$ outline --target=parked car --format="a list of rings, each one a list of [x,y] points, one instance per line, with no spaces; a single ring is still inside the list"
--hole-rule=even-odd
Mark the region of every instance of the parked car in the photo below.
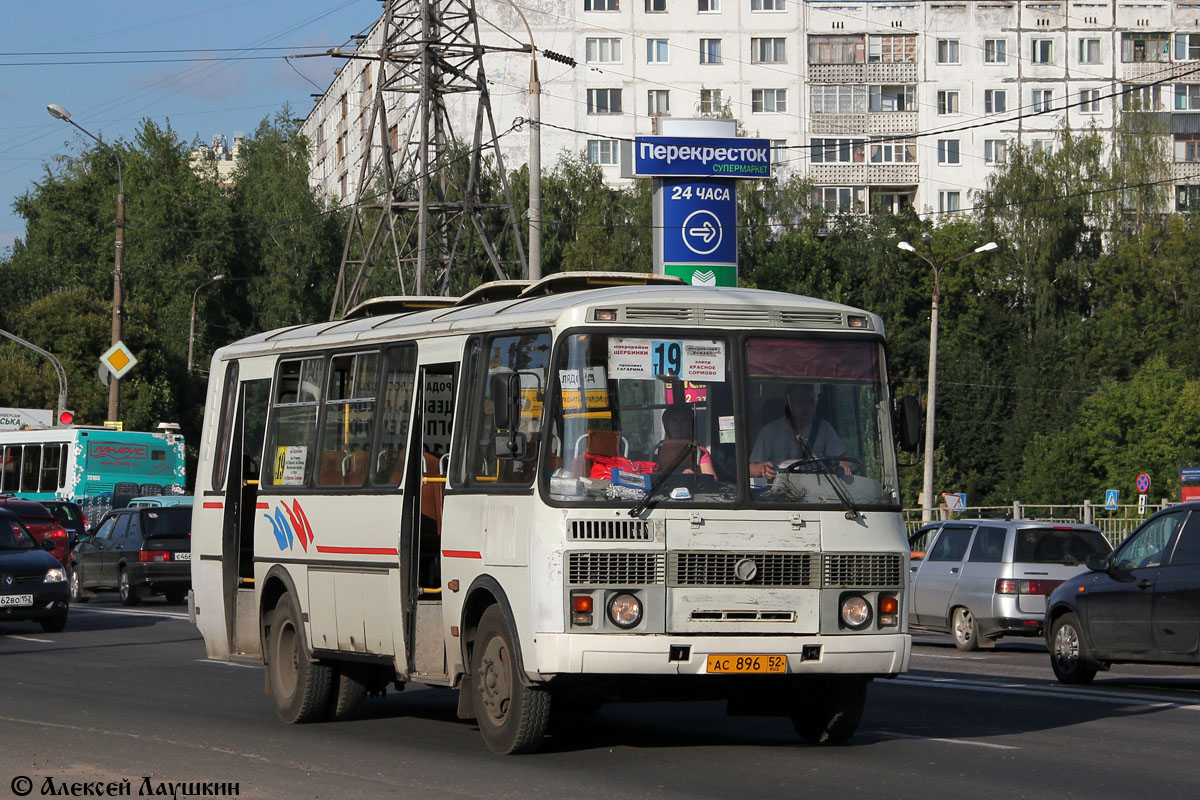
[[[38,620],[45,632],[60,632],[65,628],[69,609],[66,569],[47,551],[54,546],[48,538],[40,544],[14,513],[0,508],[0,605],[0,622],[19,620]]]
[[[1106,555],[1112,548],[1099,529],[1092,525],[1058,524],[1029,520],[976,520],[941,521],[921,528],[910,537],[911,581],[909,627],[951,633],[959,650],[974,650],[1005,636],[1041,636],[1048,596],[1064,581],[1079,573],[1090,555]]]
[[[40,545],[48,540],[53,542],[54,546],[51,552],[61,565],[65,566],[69,563],[70,545],[70,537],[67,531],[43,504],[33,501],[14,497],[10,495],[0,495],[0,506],[15,513]]]
[[[190,495],[151,495],[149,496],[136,497],[130,500],[125,507],[130,508],[140,508],[186,506],[191,506],[194,498]]]
[[[171,603],[181,603],[191,585],[190,555],[191,506],[163,508],[128,508],[109,512],[94,529],[79,540],[72,554],[71,567],[71,596],[75,602],[87,602],[98,589],[117,589],[125,606],[137,605],[143,597],[161,594]]]
[[[1087,571],[1066,582],[1051,595],[1045,623],[1052,667],[1059,682],[1084,685],[1113,663],[1199,664],[1200,656],[1200,501],[1172,506],[1150,517],[1110,554],[1094,556],[1087,561]]]
[[[78,536],[87,530],[88,521],[79,505],[73,502],[64,500],[44,500],[39,503],[46,508],[51,514],[68,533],[69,539],[69,547],[73,548]]]

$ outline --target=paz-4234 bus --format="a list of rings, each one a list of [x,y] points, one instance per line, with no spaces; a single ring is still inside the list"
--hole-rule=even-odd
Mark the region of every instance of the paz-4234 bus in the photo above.
[[[541,742],[553,706],[586,711],[610,700],[724,698],[731,714],[785,715],[810,743],[843,741],[857,728],[870,680],[904,672],[911,652],[905,612],[908,557],[899,494],[881,320],[871,313],[819,300],[758,290],[688,287],[648,275],[570,273],[531,282],[489,283],[461,298],[387,298],[368,303],[339,320],[271,331],[223,347],[213,357],[195,494],[191,610],[212,659],[262,661],[277,714],[288,723],[348,718],[367,695],[409,682],[459,689],[459,716],[475,719],[488,747],[498,753],[532,752]],[[768,468],[751,461],[782,445]]]

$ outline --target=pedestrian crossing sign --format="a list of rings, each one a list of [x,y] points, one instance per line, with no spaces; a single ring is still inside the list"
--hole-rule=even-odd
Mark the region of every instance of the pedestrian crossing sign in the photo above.
[[[100,358],[102,365],[107,368],[114,378],[120,379],[139,362],[122,340],[118,341],[102,354]]]
[[[1115,489],[1106,489],[1105,510],[1118,510],[1118,498],[1119,492]]]

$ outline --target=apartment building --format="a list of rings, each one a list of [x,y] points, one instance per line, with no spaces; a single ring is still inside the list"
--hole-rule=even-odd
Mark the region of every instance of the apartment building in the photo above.
[[[972,191],[981,188],[1015,143],[1048,148],[1064,119],[1073,128],[1110,132],[1121,111],[1136,107],[1163,112],[1172,145],[1176,208],[1200,207],[1200,1],[1006,2],[1002,0],[612,0],[516,0],[530,25],[536,47],[576,58],[577,67],[541,58],[543,164],[552,164],[561,151],[583,153],[619,185],[618,140],[655,132],[659,118],[728,115],[738,120],[745,135],[771,139],[777,168],[807,176],[817,199],[829,213],[895,210],[909,203],[923,213],[945,214],[970,208]],[[369,110],[372,64],[360,59],[344,65],[305,123],[313,144],[313,183],[332,199],[352,201]],[[495,119],[502,130],[528,113],[528,53],[489,54],[487,68]],[[510,5],[496,1],[477,4],[485,43],[511,47],[527,41],[524,24]],[[516,130],[501,139],[508,169],[528,159],[528,138]],[[463,132],[473,130],[474,103],[461,100]],[[369,50],[378,28],[366,38],[362,50]]]

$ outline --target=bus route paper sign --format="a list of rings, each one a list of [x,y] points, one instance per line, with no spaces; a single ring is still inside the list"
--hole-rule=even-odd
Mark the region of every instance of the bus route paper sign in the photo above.
[[[725,382],[725,342],[718,340],[654,340],[611,337],[609,341],[608,369],[610,377],[651,380],[661,377],[674,377],[681,380],[699,383]]]
[[[274,475],[276,485],[302,485],[306,482],[305,477],[305,471],[307,456],[307,446],[278,446]]]

